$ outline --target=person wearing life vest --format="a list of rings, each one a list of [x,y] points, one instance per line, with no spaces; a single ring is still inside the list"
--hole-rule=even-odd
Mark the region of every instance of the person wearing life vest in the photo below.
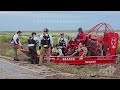
[[[67,39],[64,37],[64,33],[61,33],[59,38],[58,39],[58,44],[62,50],[62,52],[65,56],[65,52],[64,52],[68,42],[67,43]]]
[[[17,48],[18,50],[21,46],[21,49],[23,49],[22,45],[20,41],[19,36],[20,36],[22,32],[20,31],[18,31],[16,35],[15,33],[12,38],[11,42],[13,45],[13,49],[15,54],[14,59],[16,61],[21,61],[18,59]]]
[[[36,48],[37,44],[39,41],[40,40],[36,37],[36,33],[34,32],[32,32],[32,33],[28,40],[28,46],[30,53],[31,64],[39,64],[39,61],[37,57],[37,53]]]
[[[43,33],[41,36],[40,34],[39,43],[40,55],[39,62],[40,60],[39,65],[42,65],[43,61],[43,58],[46,53],[47,62],[50,63],[50,55],[51,49],[53,46],[53,40],[52,36],[48,34],[49,31],[46,27],[43,31]]]
[[[82,28],[79,28],[78,30],[78,34],[76,38],[75,37],[75,41],[77,41],[79,43],[85,44],[86,36],[87,35],[83,32]]]
[[[56,45],[52,50],[52,55],[55,56],[63,56],[62,50],[61,49],[57,43]]]

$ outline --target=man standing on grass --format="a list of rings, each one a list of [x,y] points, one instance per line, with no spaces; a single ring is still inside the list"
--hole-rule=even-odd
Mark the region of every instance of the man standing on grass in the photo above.
[[[22,45],[20,41],[19,36],[20,36],[22,32],[20,31],[18,31],[16,35],[15,33],[12,38],[11,43],[13,44],[13,48],[15,55],[14,59],[15,61],[19,61],[17,52],[17,48],[18,50],[20,46],[23,50],[23,48]]]
[[[52,36],[48,34],[49,31],[46,27],[43,31],[43,34],[40,36],[39,43],[40,55],[39,62],[40,60],[39,65],[42,65],[43,61],[43,58],[46,53],[47,62],[49,63],[50,61],[50,53],[51,49],[53,46],[53,41]]]

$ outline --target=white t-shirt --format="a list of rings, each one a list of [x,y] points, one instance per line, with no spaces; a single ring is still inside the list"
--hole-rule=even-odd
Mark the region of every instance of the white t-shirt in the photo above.
[[[57,49],[59,54],[58,56],[63,56],[63,54],[61,49]],[[53,48],[52,51],[53,53],[55,50],[55,48]]]
[[[13,37],[13,41],[10,43],[14,43],[19,45],[22,46],[22,45],[19,38],[18,34],[15,34]],[[17,39],[19,39],[18,43],[17,44]]]

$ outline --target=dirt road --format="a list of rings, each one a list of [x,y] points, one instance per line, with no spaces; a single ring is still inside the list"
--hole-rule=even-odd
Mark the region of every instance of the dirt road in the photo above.
[[[30,70],[16,65],[3,60],[0,60],[0,79],[43,79],[46,77],[43,75],[39,75],[39,73],[34,72]]]
[[[28,62],[24,62],[23,64],[23,62],[19,62],[18,60],[18,62],[6,60],[7,59],[1,59],[0,57],[0,79],[67,79],[71,77],[73,78],[74,76],[73,74],[67,73],[61,73],[63,72],[53,70],[53,69],[48,67],[44,65],[40,66],[28,64]]]

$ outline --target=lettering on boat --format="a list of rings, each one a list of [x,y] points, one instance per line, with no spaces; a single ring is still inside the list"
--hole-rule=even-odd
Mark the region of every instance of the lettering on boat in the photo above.
[[[74,58],[62,58],[62,60],[71,60],[71,61],[76,59]]]
[[[96,63],[96,61],[85,61],[85,63]]]

